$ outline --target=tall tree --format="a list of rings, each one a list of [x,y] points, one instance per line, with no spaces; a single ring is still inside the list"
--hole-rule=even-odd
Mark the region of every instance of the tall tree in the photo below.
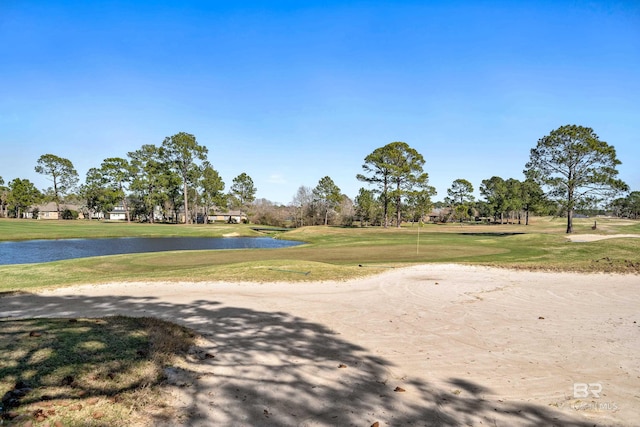
[[[368,226],[370,222],[374,220],[376,211],[378,206],[374,193],[370,190],[364,188],[360,188],[358,195],[355,199],[356,210],[356,214],[360,221],[361,226]]]
[[[452,200],[454,205],[466,204],[474,201],[473,191],[474,191],[473,185],[468,180],[464,179],[457,179],[453,181],[452,186],[447,190],[448,197]]]
[[[453,182],[451,187],[447,190],[449,200],[456,217],[459,218],[460,222],[469,217],[470,206],[474,199],[473,193],[474,189],[472,184],[467,179],[455,179]]]
[[[10,208],[14,210],[14,214],[16,218],[20,218],[23,212],[26,212],[28,208],[41,202],[43,195],[35,186],[32,182],[27,179],[16,178],[9,183],[9,191],[8,203]]]
[[[301,227],[311,222],[312,215],[309,214],[313,201],[313,196],[312,189],[306,186],[300,186],[295,194],[291,203],[295,213],[294,215],[295,219],[296,227]]]
[[[479,190],[487,202],[495,221],[499,214],[500,218],[500,223],[503,224],[504,220],[504,213],[506,212],[508,203],[507,198],[507,186],[504,179],[498,176],[494,176],[489,179],[483,180]]]
[[[539,184],[530,179],[526,179],[521,184],[520,189],[521,193],[520,195],[522,203],[522,208],[525,213],[525,225],[529,225],[530,212],[539,212],[546,202],[543,191]]]
[[[375,150],[365,158],[365,162],[362,167],[365,173],[356,175],[358,180],[377,186],[375,190],[380,196],[383,208],[384,226],[388,228],[389,220],[389,204],[394,201],[397,219],[397,227],[401,225],[402,201],[416,186],[427,187],[428,175],[422,170],[425,162],[423,156],[404,142],[393,142]]]
[[[435,194],[435,189],[428,186],[428,174],[424,172],[423,168],[425,161],[421,154],[404,142],[397,142],[392,143],[393,149],[391,152],[391,181],[393,185],[392,196],[396,212],[396,225],[399,229],[402,221],[403,201],[408,196],[418,191],[429,198],[431,194]],[[420,187],[420,191],[415,189]],[[430,203],[429,199],[426,203]]]
[[[128,186],[133,179],[134,169],[126,159],[114,157],[105,159],[101,165],[100,170],[106,183],[112,187],[119,199],[123,204],[127,221],[130,222],[130,214],[127,199],[127,194]]]
[[[53,199],[57,207],[58,218],[61,218],[60,211],[60,205],[63,201],[64,196],[74,189],[78,181],[78,174],[70,160],[51,154],[45,154],[38,159],[35,171],[40,174],[47,176],[53,183],[52,191]]]
[[[553,131],[548,135],[538,140],[537,146],[531,150],[529,162],[525,166],[525,175],[547,189],[548,196],[558,201],[567,212],[567,233],[573,233],[573,217],[575,209],[583,205],[596,203],[609,198],[619,192],[628,190],[627,184],[617,178],[618,172],[616,168],[621,163],[617,158],[615,148],[600,139],[591,128],[573,125],[565,125]]]
[[[91,220],[92,214],[100,212],[105,214],[111,210],[120,199],[119,193],[116,189],[109,185],[101,169],[97,168],[90,168],[87,173],[85,182],[80,188],[80,193],[85,203],[88,210],[88,216]]]
[[[340,204],[342,197],[341,190],[328,175],[319,180],[318,184],[313,190],[314,199],[321,207],[324,214],[324,226],[328,225],[328,220],[329,212],[335,209]]]
[[[621,197],[614,200],[610,204],[609,208],[613,210],[614,215],[621,217],[625,217],[634,219],[638,219],[640,216],[640,191],[632,191],[625,197]]]
[[[255,195],[257,190],[251,177],[244,172],[233,179],[232,185],[230,188],[230,194],[236,205],[242,210],[246,212],[249,204],[255,200]]]
[[[1,176],[0,178],[0,217],[4,217],[3,218],[7,216],[7,211],[9,192],[9,187],[8,187],[4,185],[5,183]]]
[[[160,149],[156,145],[150,144],[145,144],[140,149],[128,153],[133,172],[132,182],[130,186],[135,204],[135,210],[141,215],[147,218],[151,223],[155,222],[155,210],[157,206],[163,207],[168,199],[169,188],[173,186],[181,184],[179,178],[176,174],[170,167],[163,157]]]
[[[208,211],[211,206],[214,206],[220,208],[226,207],[227,201],[226,197],[224,193],[225,184],[219,174],[208,161],[203,164],[203,165],[200,183],[202,197],[205,208],[205,225],[208,217]]]
[[[505,181],[507,192],[507,209],[509,213],[509,217],[512,218],[512,224],[513,222],[513,217],[517,215],[518,219],[518,223],[520,225],[521,211],[523,207],[524,200],[523,202],[522,184],[518,179],[510,178]]]
[[[380,199],[383,211],[383,224],[385,228],[388,227],[389,220],[388,215],[390,199],[390,191],[392,168],[390,161],[392,146],[389,144],[382,147],[377,148],[370,154],[365,157],[363,166],[364,174],[358,174],[357,179],[377,187],[373,191],[380,195]]]
[[[167,161],[181,178],[183,186],[183,195],[185,218],[185,224],[189,223],[189,211],[188,207],[189,185],[190,177],[193,176],[193,170],[199,168],[197,161],[206,161],[206,156],[209,150],[204,146],[199,145],[194,135],[183,132],[181,132],[170,137],[166,137],[161,146],[162,153]]]
[[[191,170],[188,177],[189,186],[188,187],[188,206],[189,210],[184,211],[188,213],[191,222],[197,222],[198,214],[198,206],[203,200],[201,192],[201,181],[204,169],[204,163],[198,167]]]
[[[426,185],[417,188],[407,194],[406,205],[411,215],[411,220],[419,223],[432,208],[433,206],[432,198],[436,193],[435,187]]]
[[[640,216],[640,191],[631,191],[627,197],[628,205],[628,214],[630,218],[638,219]]]

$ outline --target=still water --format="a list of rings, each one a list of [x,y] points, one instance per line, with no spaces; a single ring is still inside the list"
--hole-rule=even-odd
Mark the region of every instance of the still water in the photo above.
[[[258,248],[281,248],[295,246],[303,243],[302,242],[279,240],[267,237],[197,238],[192,237],[176,238],[139,238],[75,239],[14,241],[0,242],[0,265],[38,263],[68,259],[121,254],[185,250],[239,249]]]

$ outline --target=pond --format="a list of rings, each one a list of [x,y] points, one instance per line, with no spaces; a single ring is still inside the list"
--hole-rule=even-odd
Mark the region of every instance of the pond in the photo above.
[[[0,242],[0,265],[39,263],[68,259],[123,254],[184,250],[211,250],[215,249],[284,248],[302,244],[302,242],[272,239],[268,237],[240,237],[218,238],[184,237],[144,238],[133,238],[75,239],[45,240],[11,241]]]

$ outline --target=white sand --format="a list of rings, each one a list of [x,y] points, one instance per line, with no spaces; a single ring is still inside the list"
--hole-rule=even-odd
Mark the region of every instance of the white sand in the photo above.
[[[198,426],[222,425],[361,426],[438,425],[543,426],[640,425],[640,275],[542,273],[452,265],[427,265],[386,271],[376,276],[349,282],[241,284],[223,283],[122,283],[73,287],[39,293],[0,298],[0,317],[94,317],[118,314],[161,317],[192,327],[207,339],[187,366],[170,372],[173,382],[188,384],[174,389],[175,405],[186,409],[183,425]],[[206,351],[216,358],[203,358]]]

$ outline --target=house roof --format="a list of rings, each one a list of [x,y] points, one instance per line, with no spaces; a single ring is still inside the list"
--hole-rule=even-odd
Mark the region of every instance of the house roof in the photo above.
[[[243,216],[245,215],[242,211],[238,210],[232,210],[228,211],[224,211],[226,212],[220,211],[214,211],[210,214],[212,215],[229,216]]]
[[[431,216],[435,216],[444,215],[450,214],[452,210],[451,209],[451,208],[446,207],[448,208],[435,208],[427,215]]]
[[[32,206],[30,210],[38,209],[39,212],[57,212],[57,207],[55,202],[48,202],[48,203]],[[67,209],[79,211],[82,208],[78,205],[61,203],[60,208],[61,211]]]

